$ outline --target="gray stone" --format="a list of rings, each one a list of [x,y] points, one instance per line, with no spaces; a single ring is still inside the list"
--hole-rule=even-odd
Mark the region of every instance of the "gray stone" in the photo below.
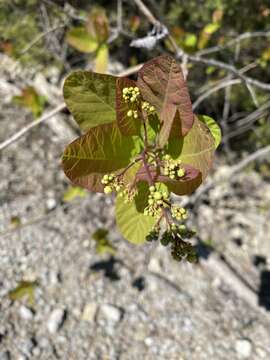
[[[59,330],[62,325],[64,321],[65,315],[65,310],[59,308],[52,311],[47,322],[47,327],[48,331],[52,334],[54,334]]]
[[[10,360],[10,353],[7,351],[4,351],[0,352],[0,360]]]
[[[34,316],[34,314],[32,310],[27,307],[22,305],[19,310],[19,313],[22,319],[27,320],[32,320]]]

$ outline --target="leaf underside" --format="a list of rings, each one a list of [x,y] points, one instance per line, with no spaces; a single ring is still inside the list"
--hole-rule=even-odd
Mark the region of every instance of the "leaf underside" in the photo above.
[[[154,166],[150,167],[150,171],[151,175],[155,182],[159,182],[167,185],[168,190],[180,196],[184,195],[188,195],[195,191],[200,185],[202,181],[202,175],[200,171],[191,166],[186,164],[181,165],[185,170],[185,176],[177,180],[171,179],[169,177],[162,174],[159,174]],[[147,181],[148,176],[143,166],[142,165],[138,172],[136,177],[138,181],[143,180]]]
[[[180,131],[175,136],[185,136],[191,128],[193,123],[193,117],[192,106],[189,94],[183,75],[180,65],[171,57],[164,55],[152,60],[146,63],[139,72],[138,81],[138,86],[142,94],[143,99],[154,105],[159,115],[162,126],[159,138],[159,144],[162,148],[167,142],[172,130],[174,121],[178,122],[178,126],[174,127],[176,131]]]
[[[200,121],[194,115],[194,122],[193,126],[189,132],[186,136],[180,139],[175,139],[177,138],[170,139],[168,146],[167,151],[174,159],[180,159],[184,164],[188,164],[201,172],[203,181],[205,179],[212,165],[214,155],[215,147],[215,141],[210,131],[207,126]]]

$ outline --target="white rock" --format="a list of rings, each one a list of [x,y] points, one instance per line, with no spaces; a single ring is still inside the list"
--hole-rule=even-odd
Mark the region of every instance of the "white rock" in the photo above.
[[[56,207],[57,203],[55,199],[53,198],[48,198],[46,202],[46,207],[48,211],[49,209],[49,211],[54,209]]]
[[[59,329],[63,323],[64,321],[65,314],[65,310],[61,309],[56,309],[52,311],[47,322],[47,327],[48,331],[52,334],[55,334]]]
[[[122,314],[121,310],[118,308],[112,305],[108,304],[103,304],[102,306],[101,304],[99,315],[103,318],[108,322],[112,324],[116,324],[121,320]]]
[[[91,303],[86,304],[83,310],[82,315],[82,320],[90,322],[92,322],[94,321],[97,309],[97,304],[93,302]]]
[[[162,272],[161,263],[160,265],[160,260],[154,257],[152,257],[149,262],[148,267],[149,271],[156,272],[154,273],[158,273]]]
[[[33,314],[32,310],[25,306],[21,306],[19,310],[19,313],[22,319],[26,320],[30,320],[33,319],[34,314]]]
[[[251,354],[252,350],[252,346],[251,342],[247,339],[240,339],[236,341],[235,348],[236,351],[239,356],[239,357],[244,358],[249,358]]]

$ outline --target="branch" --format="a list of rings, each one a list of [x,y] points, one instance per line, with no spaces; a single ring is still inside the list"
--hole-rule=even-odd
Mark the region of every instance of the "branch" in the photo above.
[[[44,122],[52,117],[66,108],[66,107],[65,103],[62,103],[49,112],[43,115],[39,118],[33,121],[24,127],[12,136],[1,143],[0,144],[0,151],[4,149],[13,143],[18,140],[33,128]],[[142,65],[140,64],[139,64],[124,71],[117,75],[120,76],[125,76],[130,75],[138,71]]]
[[[65,109],[66,105],[62,103],[54,109],[35,120],[34,120],[30,123],[24,127],[22,129],[0,144],[0,151],[4,149],[19,139],[25,134],[33,128],[51,118],[58,113]]]
[[[222,51],[222,50],[232,46],[241,41],[252,38],[263,37],[270,37],[270,31],[265,31],[267,32],[262,31],[258,31],[256,32],[248,32],[244,33],[229,41],[224,45],[219,45],[209,48],[198,51],[196,54],[200,56],[206,55],[217,52]]]
[[[261,89],[265,90],[270,91],[270,84],[266,83],[260,81],[244,75],[236,68],[232,65],[213,59],[206,59],[198,55],[190,55],[185,52],[180,48],[178,46],[174,40],[171,35],[168,35],[168,39],[169,39],[174,49],[175,54],[177,59],[185,59],[185,61],[190,61],[196,63],[198,63],[209,66],[209,65],[217,67],[225,70],[235,75],[243,81],[244,83],[253,85]],[[134,1],[140,10],[153,25],[160,24],[165,27],[165,25],[160,23],[154,16],[141,0],[134,0]]]
[[[227,182],[234,176],[241,171],[247,166],[251,163],[259,159],[259,158],[263,158],[270,154],[270,145],[268,145],[251,154],[239,162],[235,165],[232,166],[230,170],[227,174],[226,176],[222,176],[222,178],[217,180],[214,179],[207,182],[198,189],[194,195],[193,195],[185,201],[182,202],[182,206],[186,207],[184,206],[195,204],[198,199],[205,193],[207,192],[215,186],[222,183]]]
[[[232,80],[227,80],[222,82],[211,88],[203,94],[197,98],[198,99],[194,102],[192,107],[194,111],[199,105],[199,104],[213,93],[228,86],[239,84],[241,83],[241,80],[239,79],[234,79]]]
[[[27,52],[43,38],[47,36],[49,34],[57,30],[66,26],[68,24],[60,24],[62,25],[58,25],[52,28],[47,30],[47,31],[42,33],[38,35],[20,52],[20,57],[26,53]]]

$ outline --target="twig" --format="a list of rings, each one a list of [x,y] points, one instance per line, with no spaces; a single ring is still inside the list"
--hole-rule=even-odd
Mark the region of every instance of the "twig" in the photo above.
[[[270,154],[270,145],[268,145],[258,150],[246,157],[235,165],[231,167],[229,172],[219,180],[210,180],[207,182],[197,190],[195,194],[185,201],[181,202],[184,207],[188,205],[195,204],[198,199],[204,194],[217,185],[228,181],[232,179],[235,175],[241,171],[251,163]]]
[[[220,45],[209,48],[204,49],[197,52],[196,54],[200,56],[206,55],[221,51],[236,44],[237,43],[246,39],[254,38],[259,37],[270,37],[270,31],[265,32],[263,31],[258,31],[256,32],[248,32],[244,33],[233,39],[229,41],[224,45]]]
[[[239,79],[235,79],[231,80],[227,80],[222,82],[215,86],[211,88],[206,92],[204,93],[199,97],[197,99],[193,104],[192,108],[193,108],[194,111],[199,105],[199,104],[213,93],[228,86],[239,84],[241,83],[241,80]]]
[[[260,158],[265,157],[266,157],[266,155],[270,154],[270,145],[269,145],[260,149],[249,155],[244,159],[237,164],[233,166],[231,171],[231,175],[233,175],[239,172],[251,163]]]
[[[266,311],[258,305],[258,295],[256,291],[247,285],[246,281],[241,277],[237,276],[236,271],[230,267],[226,262],[222,261],[216,253],[212,253],[206,260],[201,259],[200,264],[208,271],[224,280],[234,291],[241,298],[248,304],[252,307],[261,312],[265,317]]]
[[[225,88],[224,97],[223,116],[222,115],[221,127],[223,131],[223,134],[227,134],[228,132],[228,121],[231,104],[230,105],[231,93],[231,85],[230,85]],[[226,139],[226,141],[224,141],[224,145],[225,151],[227,155],[229,160],[230,160],[231,156],[231,151],[230,146],[229,139]],[[228,77],[228,78],[230,81],[232,77],[231,73]]]
[[[51,111],[45,114],[36,120],[33,121],[24,127],[22,129],[0,144],[0,151],[4,149],[21,138],[21,137],[33,128],[52,117],[63,110],[67,106],[63,103],[61,103],[61,104]]]
[[[154,25],[160,24],[159,23],[159,22],[154,16],[152,13],[141,0],[134,0],[134,1],[140,10],[145,16],[149,21],[151,23]]]
[[[7,147],[13,143],[18,140],[29,131],[33,128],[37,126],[41,123],[49,119],[61,111],[66,107],[65,103],[61,103],[61,104],[56,107],[56,108],[45,114],[39,118],[31,122],[9,138],[1,143],[0,144],[0,151]],[[142,65],[140,64],[139,64],[124,71],[117,75],[120,76],[126,76],[134,73],[138,71]]]
[[[170,34],[168,37],[174,49],[175,54],[177,59],[181,59],[185,56],[187,59],[187,61],[198,63],[209,66],[210,65],[227,71],[233,74],[242,80],[244,83],[253,85],[261,89],[265,90],[270,91],[270,84],[259,81],[250,77],[245,76],[236,68],[232,65],[213,59],[207,59],[195,54],[196,55],[190,55],[186,53],[180,48],[178,46]],[[140,10],[153,25],[161,24],[154,16],[141,0],[134,0]],[[162,26],[166,26],[163,23]]]
[[[52,28],[47,30],[47,31],[42,33],[38,35],[20,52],[20,57],[30,50],[33,46],[37,44],[38,42],[49,34],[57,30],[66,26],[68,24],[60,24],[62,25],[58,25]]]
[[[224,142],[227,138],[231,138],[241,134],[242,133],[246,131],[251,127],[253,123],[263,116],[267,115],[269,112],[270,105],[270,101],[268,101],[259,108],[242,119],[238,120],[235,128],[227,134],[225,134],[223,138]]]

